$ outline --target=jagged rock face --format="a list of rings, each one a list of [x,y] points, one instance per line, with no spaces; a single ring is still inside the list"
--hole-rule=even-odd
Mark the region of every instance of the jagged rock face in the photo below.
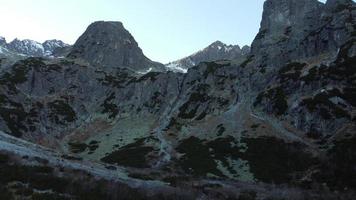
[[[73,47],[68,57],[71,58],[81,59],[93,65],[108,68],[128,68],[137,71],[159,70],[159,71],[163,70],[163,65],[149,60],[144,54],[133,37],[124,27],[121,22],[109,22],[99,21],[90,25],[82,36],[78,40]]]
[[[327,1],[326,5],[316,0],[304,0],[300,1],[294,0],[267,0],[264,5],[263,19],[261,23],[261,28],[252,45],[252,54],[259,55],[261,59],[269,61],[275,65],[281,64],[289,60],[298,59],[319,55],[323,53],[329,53],[334,56],[339,47],[343,44],[354,34],[355,12],[355,4],[352,0],[342,1]]]
[[[264,3],[263,19],[262,20],[260,30],[252,44],[252,54],[263,55],[269,58],[273,59],[273,58],[281,55],[286,56],[287,51],[291,49],[295,49],[297,45],[302,41],[311,30],[309,29],[314,29],[319,26],[318,21],[321,15],[321,11],[323,4],[316,0],[304,0],[300,1],[294,0],[269,0]]]
[[[237,45],[227,45],[219,41],[217,41],[200,51],[192,55],[182,59],[170,63],[166,65],[167,69],[172,71],[183,72],[187,72],[188,69],[202,62],[208,62],[222,60],[231,60],[240,59],[247,55],[250,51],[250,47],[246,46],[245,45],[242,49]]]
[[[270,0],[265,2],[265,9],[260,31],[253,42],[251,55],[244,65],[255,75],[251,77],[255,91],[260,91],[256,103],[261,105],[267,113],[273,113],[278,116],[282,116],[295,126],[304,131],[313,135],[323,136],[331,134],[353,120],[352,114],[352,99],[348,98],[346,93],[354,91],[347,86],[353,84],[342,82],[349,79],[347,74],[341,75],[346,71],[351,70],[349,75],[353,77],[352,66],[347,63],[352,63],[355,55],[354,51],[355,45],[355,3],[351,1],[329,1],[325,4],[315,1],[280,1]],[[332,73],[339,74],[338,82],[332,81],[336,78]],[[319,80],[323,80],[323,83],[318,82],[315,77]],[[274,85],[266,89],[266,85]]]

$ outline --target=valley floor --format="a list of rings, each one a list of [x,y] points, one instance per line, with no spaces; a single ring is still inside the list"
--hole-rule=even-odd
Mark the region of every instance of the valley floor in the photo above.
[[[164,181],[156,180],[151,180],[149,176],[145,176],[139,173],[135,174],[128,174],[128,170],[124,168],[120,168],[87,161],[78,160],[74,157],[65,157],[51,150],[8,135],[0,132],[0,199],[86,199],[198,199],[264,199],[268,200],[295,199],[353,199],[355,193],[346,191],[340,192],[332,192],[322,188],[318,191],[280,185],[235,181],[220,179],[201,179],[187,176],[166,178]],[[151,171],[152,174],[160,172]]]

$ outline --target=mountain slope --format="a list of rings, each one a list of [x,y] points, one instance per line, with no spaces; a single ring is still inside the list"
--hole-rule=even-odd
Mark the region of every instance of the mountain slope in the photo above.
[[[54,149],[63,153],[80,157],[85,162],[98,162],[121,166],[128,173],[139,179],[161,180],[179,188],[193,188],[197,179],[196,187],[206,189],[200,181],[219,184],[214,188],[207,191],[216,191],[232,183],[245,186],[251,184],[257,200],[269,198],[302,199],[334,199],[334,191],[340,191],[338,199],[350,199],[356,190],[355,164],[355,140],[356,136],[355,115],[356,74],[355,65],[356,52],[355,23],[355,3],[347,0],[328,0],[325,5],[316,0],[266,0],[261,28],[253,43],[251,52],[243,60],[202,62],[185,73],[161,72],[150,72],[143,75],[132,70],[118,67],[110,68],[84,64],[74,59],[49,60],[37,58],[31,58],[18,62],[0,76],[0,128],[7,133]],[[266,194],[257,187],[262,185],[272,190]],[[227,196],[214,194],[213,199],[227,199]]]
[[[242,58],[250,52],[250,48],[248,46],[244,46],[242,49],[237,45],[227,45],[219,41],[217,41],[200,51],[192,55],[182,59],[166,64],[167,69],[171,71],[183,72],[186,73],[188,69],[194,66],[199,64],[201,62],[208,62],[220,60],[231,60],[240,59]]]

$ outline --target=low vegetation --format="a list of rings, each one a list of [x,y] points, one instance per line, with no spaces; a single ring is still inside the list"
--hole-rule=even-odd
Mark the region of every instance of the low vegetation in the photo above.
[[[147,158],[148,154],[154,152],[154,148],[149,146],[145,146],[144,141],[146,140],[144,139],[140,139],[133,143],[122,147],[115,151],[102,158],[101,161],[111,164],[115,164],[123,166],[141,168],[145,168],[150,167],[149,163],[149,159]]]
[[[74,122],[77,118],[76,113],[70,105],[64,100],[61,99],[57,100],[50,102],[47,104],[50,111],[49,118],[50,116],[51,121],[57,124],[65,125],[71,122]]]
[[[283,115],[287,112],[288,106],[287,97],[284,91],[281,87],[277,87],[275,88],[269,89],[266,91],[262,92],[257,96],[255,101],[254,104],[255,107],[260,106],[264,107],[264,110],[270,113],[274,113],[277,116]]]
[[[101,106],[103,108],[102,113],[106,113],[108,114],[110,119],[114,119],[119,113],[119,111],[118,106],[114,103],[111,101],[115,100],[115,93],[111,93],[109,96],[109,97],[106,98],[104,102]]]

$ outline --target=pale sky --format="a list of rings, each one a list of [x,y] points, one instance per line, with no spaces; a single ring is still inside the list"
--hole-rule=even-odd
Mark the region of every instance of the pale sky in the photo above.
[[[121,21],[134,37],[144,52],[146,56],[153,60],[165,63],[187,56],[205,47],[214,41],[219,40],[228,44],[249,45],[257,33],[260,25],[264,0],[0,0],[0,36],[4,36],[9,42],[15,38],[24,39],[31,39],[41,42],[48,39],[59,39],[72,45],[90,23],[100,20],[113,21]]]

